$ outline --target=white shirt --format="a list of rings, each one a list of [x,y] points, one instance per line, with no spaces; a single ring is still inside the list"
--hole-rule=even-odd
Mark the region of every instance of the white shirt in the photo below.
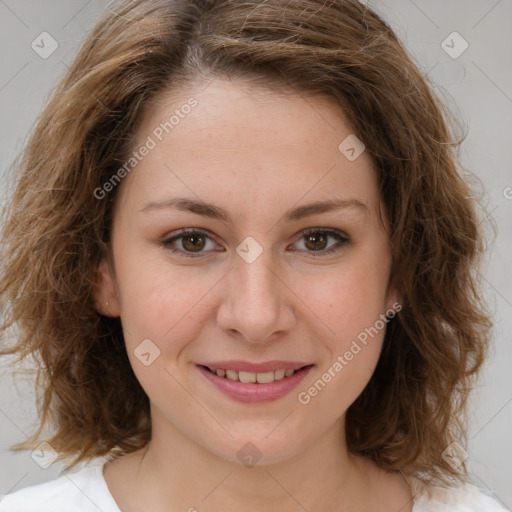
[[[103,476],[103,468],[105,460],[100,463],[93,463],[75,472],[64,472],[61,476],[54,480],[22,489],[10,494],[0,497],[0,512],[121,512],[110,492]],[[409,477],[407,480],[411,488],[414,503],[413,512],[507,512],[499,503],[483,493],[476,486],[468,484],[450,489],[429,486],[417,479]]]

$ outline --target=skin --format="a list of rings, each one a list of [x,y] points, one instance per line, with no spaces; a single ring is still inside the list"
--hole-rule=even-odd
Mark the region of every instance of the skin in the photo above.
[[[366,152],[350,162],[337,147],[352,131],[341,110],[332,98],[283,90],[266,91],[239,80],[217,78],[208,85],[200,82],[162,95],[143,118],[135,147],[140,147],[156,127],[192,96],[199,102],[121,183],[114,209],[110,266],[106,259],[99,266],[95,296],[98,312],[121,317],[130,364],[151,402],[153,438],[146,448],[107,464],[104,473],[108,487],[123,512],[147,510],[253,511],[410,510],[411,492],[402,475],[385,472],[366,459],[348,454],[344,434],[345,412],[363,390],[375,369],[382,347],[384,328],[306,405],[298,403],[297,394],[309,388],[349,348],[353,340],[399,300],[398,292],[389,286],[391,259],[387,235],[379,213],[380,201],[372,161]],[[251,361],[294,360],[316,365],[296,389],[276,401],[256,404],[239,403],[218,391],[197,371],[196,362],[234,359]],[[233,224],[172,208],[144,209],[148,203],[165,201],[177,196],[214,203],[230,212]],[[328,199],[356,200],[365,205],[316,214],[296,221],[284,222],[284,212],[297,206]],[[182,253],[174,253],[161,242],[183,228],[197,228],[212,236],[202,244],[179,239],[171,245]],[[254,238],[264,250],[256,260],[248,264],[235,250],[248,235]],[[301,233],[307,228],[326,228],[344,233],[350,241],[341,245],[332,235],[322,244]],[[161,353],[148,367],[133,354],[143,339],[150,339]],[[256,447],[262,457],[254,467],[244,466],[236,454],[249,441]],[[338,245],[338,251],[316,257],[314,252]],[[196,247],[203,253],[199,258],[182,255]]]

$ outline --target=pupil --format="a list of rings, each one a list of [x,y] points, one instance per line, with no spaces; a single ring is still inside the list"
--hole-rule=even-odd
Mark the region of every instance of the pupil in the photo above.
[[[311,234],[310,236],[309,234],[307,240],[312,240],[313,242],[314,247],[309,247],[307,248],[312,248],[317,250],[321,250],[325,248],[326,237],[322,234]],[[320,247],[314,246],[319,243],[319,240],[322,246],[323,247]]]

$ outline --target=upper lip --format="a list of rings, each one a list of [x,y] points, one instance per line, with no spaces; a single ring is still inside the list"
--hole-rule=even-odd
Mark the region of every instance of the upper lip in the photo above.
[[[305,366],[309,366],[311,363],[291,361],[276,360],[258,363],[249,362],[247,361],[232,360],[230,361],[220,361],[199,363],[200,366],[205,366],[213,370],[220,369],[238,371],[245,371],[255,373],[261,373],[280,370],[281,369],[292,369],[297,370]]]

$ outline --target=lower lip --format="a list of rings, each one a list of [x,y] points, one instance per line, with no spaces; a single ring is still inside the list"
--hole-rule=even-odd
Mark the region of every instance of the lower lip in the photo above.
[[[208,370],[202,366],[197,366],[200,372],[218,389],[231,398],[239,401],[252,403],[276,400],[286,395],[302,381],[312,368],[312,365],[302,368],[290,376],[267,384],[249,383],[243,383],[239,381],[234,381],[224,377],[220,377]]]

